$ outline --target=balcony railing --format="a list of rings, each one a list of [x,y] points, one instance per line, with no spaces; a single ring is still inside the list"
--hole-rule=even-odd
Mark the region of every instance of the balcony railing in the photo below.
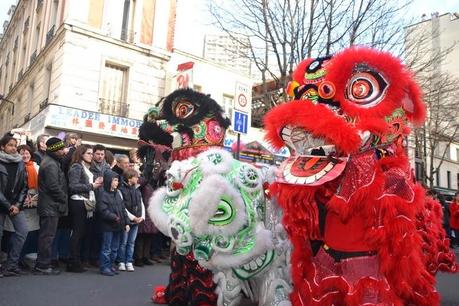
[[[99,99],[99,112],[102,113],[117,116],[123,117],[127,117],[129,112],[129,104],[126,103],[122,101],[118,101],[100,98]]]
[[[54,37],[55,25],[53,25],[49,30],[46,35],[46,44],[47,46],[52,39]]]
[[[37,57],[37,50],[35,50],[30,57],[30,65],[32,65],[35,61]]]

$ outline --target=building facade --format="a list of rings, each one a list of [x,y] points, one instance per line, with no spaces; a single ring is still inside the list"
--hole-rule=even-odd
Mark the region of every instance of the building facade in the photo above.
[[[410,139],[410,157],[416,172],[417,179],[429,183],[426,177],[431,177],[433,181],[433,188],[446,195],[449,200],[459,188],[459,134],[458,130],[459,122],[459,108],[457,104],[457,97],[459,97],[459,45],[459,13],[438,15],[438,13],[433,13],[430,19],[425,19],[420,22],[407,27],[405,45],[407,57],[406,61],[412,70],[416,72],[416,76],[424,92],[424,98],[428,106],[428,121],[418,132],[416,136]],[[433,168],[436,173],[430,173]]]
[[[249,46],[250,42],[248,38],[240,35],[232,38],[229,34],[219,33],[221,34],[208,34],[205,36],[204,51],[204,58],[216,63],[233,69],[245,75],[250,75],[251,71],[251,63],[249,57]]]
[[[173,42],[176,0],[129,0],[121,1],[99,0],[19,0],[0,42],[0,93],[9,103],[3,101],[0,105],[0,132],[4,133],[15,127],[22,127],[31,131],[34,137],[42,133],[55,135],[62,131],[78,131],[86,143],[102,143],[113,149],[127,149],[134,146],[137,138],[137,129],[145,112],[165,94],[166,66],[170,58]]]

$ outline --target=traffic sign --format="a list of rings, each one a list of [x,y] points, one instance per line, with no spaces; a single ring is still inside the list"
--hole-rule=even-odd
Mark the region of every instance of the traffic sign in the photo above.
[[[242,133],[243,134],[247,134],[248,124],[248,115],[241,112],[235,111],[234,112],[234,117],[233,124],[234,132]]]
[[[251,88],[249,85],[237,82],[235,90],[234,109],[248,114],[249,113],[251,112]]]

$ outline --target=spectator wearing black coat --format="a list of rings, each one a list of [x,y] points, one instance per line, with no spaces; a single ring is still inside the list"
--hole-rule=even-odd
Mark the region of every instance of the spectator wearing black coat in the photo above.
[[[121,193],[118,189],[118,185],[120,180],[118,174],[110,170],[104,173],[103,181],[104,187],[102,191],[99,194],[97,210],[99,217],[102,233],[102,245],[100,255],[100,268],[101,274],[108,276],[112,276],[116,274],[116,270],[113,266],[115,259],[116,259],[121,237],[123,231],[129,231],[129,222],[123,199]]]
[[[61,273],[51,266],[52,248],[52,244],[56,234],[59,217],[68,215],[68,203],[67,184],[63,170],[62,171],[61,161],[65,153],[64,148],[64,143],[58,137],[50,137],[46,143],[47,147],[46,155],[41,163],[38,175],[38,191],[39,195],[38,200],[37,211],[40,218],[40,229],[38,243],[38,253],[36,265],[34,269],[34,273],[48,275]]]
[[[71,233],[69,252],[70,250],[70,258],[67,267],[67,271],[79,273],[87,271],[82,265],[80,257],[83,237],[86,229],[87,219],[92,218],[96,205],[96,199],[94,190],[102,185],[102,178],[100,177],[94,180],[93,175],[89,168],[93,158],[93,150],[91,146],[87,145],[81,145],[76,150],[73,156],[70,168],[68,175],[69,185],[68,184],[70,198],[69,201],[69,214],[71,222],[72,235]]]
[[[12,222],[15,232],[11,238],[11,247],[9,251],[6,266],[3,272],[4,276],[13,276],[22,274],[18,266],[21,251],[28,232],[26,217],[22,211],[23,205],[27,192],[27,177],[25,167],[21,155],[17,153],[17,140],[11,136],[7,135],[0,140],[0,242],[3,234],[3,227],[6,217],[9,216]]]

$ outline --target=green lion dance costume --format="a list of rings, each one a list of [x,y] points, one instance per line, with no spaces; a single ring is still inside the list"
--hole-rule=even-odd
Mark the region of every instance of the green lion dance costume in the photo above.
[[[171,238],[176,247],[176,252],[172,258],[172,272],[165,302],[178,305],[238,305],[243,294],[260,305],[290,305],[289,294],[291,290],[289,282],[290,274],[288,261],[290,247],[281,223],[281,215],[278,207],[267,200],[263,186],[269,171],[262,172],[253,166],[233,159],[232,155],[222,148],[225,130],[229,124],[219,105],[208,96],[185,88],[174,92],[165,99],[161,111],[162,116],[168,122],[162,126],[173,136],[172,149],[173,162],[166,174],[166,185],[156,191],[150,201],[148,212],[158,229]],[[196,275],[188,271],[201,271],[204,277],[199,282]],[[178,278],[181,285],[178,290],[171,289],[171,284],[176,284]],[[205,293],[196,287],[212,288],[212,293]],[[213,284],[209,284],[209,278],[206,269],[211,272]]]

